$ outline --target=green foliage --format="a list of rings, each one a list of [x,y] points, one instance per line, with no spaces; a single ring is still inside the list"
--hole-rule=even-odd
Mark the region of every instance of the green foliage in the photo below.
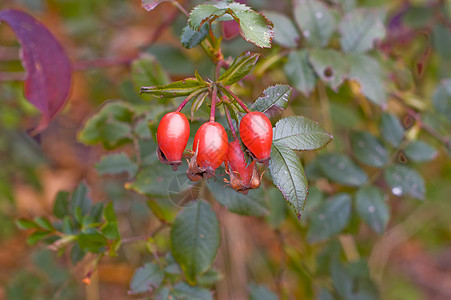
[[[244,52],[239,56],[235,59],[228,69],[218,78],[218,82],[223,85],[227,86],[237,82],[249,73],[253,67],[256,63],[260,55],[260,54],[248,52]]]
[[[375,167],[383,167],[387,163],[389,159],[389,155],[387,151],[380,141],[369,132],[353,132],[350,136],[351,140],[351,144],[354,154],[359,161],[367,165]]]
[[[265,286],[263,285],[257,285],[253,283],[249,284],[249,289],[250,293],[249,294],[249,298],[253,300],[274,300],[278,299],[276,295]]]
[[[220,232],[218,220],[210,205],[206,202],[199,200],[198,202],[189,207],[184,208],[182,212],[177,217],[171,229],[171,250],[175,259],[180,265],[189,283],[196,283],[196,276],[204,273],[210,268],[217,253],[220,241]]]
[[[162,270],[160,270],[159,266],[153,263],[146,263],[143,267],[136,269],[136,270],[130,283],[130,292],[134,294],[148,292],[146,291],[151,291],[159,287],[163,281],[164,277],[164,274]]]
[[[287,108],[289,99],[290,99],[292,92],[292,88],[287,85],[277,85],[266,88],[263,92],[264,96],[257,99],[254,103],[252,107],[252,111],[259,111],[265,113],[270,119],[272,121],[278,120],[283,114],[284,110]]]
[[[356,208],[357,212],[362,219],[364,221],[375,231],[380,234],[384,232],[388,222],[390,216],[388,207],[384,200],[384,195],[382,191],[378,188],[373,186],[366,186],[358,190],[356,194]]]
[[[346,156],[340,154],[332,153],[318,157],[318,164],[321,170],[327,178],[338,183],[349,186],[360,186],[367,182],[368,178],[365,172],[351,160]]]
[[[316,76],[314,71],[312,67],[309,62],[309,52],[306,50],[301,50],[299,51],[294,51],[289,54],[287,62],[285,66],[285,72],[291,84],[292,84],[301,92],[308,97],[314,89],[316,84]]]
[[[425,186],[423,177],[415,170],[407,166],[401,165],[393,165],[384,170],[384,177],[386,181],[391,188],[391,192],[396,196],[409,195],[413,197],[418,199],[423,200],[425,195]]]

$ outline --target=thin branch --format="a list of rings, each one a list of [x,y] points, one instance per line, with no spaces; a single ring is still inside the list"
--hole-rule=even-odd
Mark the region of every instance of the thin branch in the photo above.
[[[214,84],[213,89],[211,103],[211,109],[210,118],[210,122],[214,122],[215,120],[216,103],[217,101],[217,88],[216,84]]]
[[[170,225],[171,224],[163,223],[162,223],[153,231],[148,235],[146,235],[131,237],[122,239],[121,243],[124,244],[141,241],[143,241],[155,236],[158,233],[162,230]]]
[[[194,97],[206,91],[208,89],[204,88],[206,89],[200,89],[192,93],[186,98],[184,100],[175,111],[180,112],[189,101]]]

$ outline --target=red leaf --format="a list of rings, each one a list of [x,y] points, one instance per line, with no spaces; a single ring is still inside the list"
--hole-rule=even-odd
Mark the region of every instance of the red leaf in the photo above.
[[[0,20],[8,24],[16,34],[22,47],[21,52],[22,63],[27,73],[25,84],[25,96],[28,100],[31,103],[41,111],[42,115],[40,123],[34,131],[36,133],[45,129],[49,123],[62,108],[66,102],[70,90],[71,82],[71,63],[59,42],[55,38],[44,25],[28,14],[21,11],[10,9],[0,11]]]

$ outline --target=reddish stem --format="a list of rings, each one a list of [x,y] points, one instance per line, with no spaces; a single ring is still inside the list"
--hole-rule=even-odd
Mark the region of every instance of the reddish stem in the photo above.
[[[224,108],[228,124],[231,130],[231,131],[233,138],[235,141],[238,140],[238,137],[231,118],[230,112],[226,105],[224,103]]]
[[[246,113],[250,113],[251,111],[244,103],[244,102],[239,99],[230,89],[224,86],[222,86],[234,99],[245,111]]]
[[[210,122],[214,122],[215,120],[215,114],[217,98],[217,88],[216,83],[213,88],[212,96],[211,107]]]
[[[176,110],[178,112],[180,112],[189,101],[196,96],[205,91],[205,89],[201,89],[199,90],[198,90],[189,95],[179,106]]]

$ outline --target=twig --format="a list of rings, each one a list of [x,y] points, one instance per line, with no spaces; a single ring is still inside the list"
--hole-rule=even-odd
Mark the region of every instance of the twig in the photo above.
[[[153,231],[148,235],[146,235],[131,237],[122,239],[121,243],[124,244],[140,241],[146,240],[150,238],[155,236],[158,233],[165,228],[169,226],[170,225],[166,223],[162,223]]]
[[[215,120],[216,103],[217,101],[217,88],[216,84],[214,84],[213,89],[211,103],[211,109],[210,118],[210,122],[214,122]]]

